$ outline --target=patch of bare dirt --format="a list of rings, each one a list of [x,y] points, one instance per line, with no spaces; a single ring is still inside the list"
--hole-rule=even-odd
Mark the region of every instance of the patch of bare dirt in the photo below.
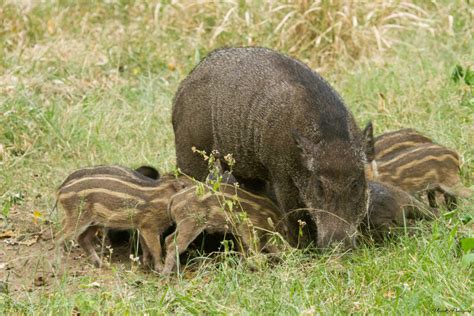
[[[54,232],[53,225],[45,221],[39,224],[24,216],[21,211],[16,211],[10,214],[8,222],[0,219],[0,292],[7,293],[13,297],[19,296],[26,291],[31,292],[40,289],[47,292],[52,291],[62,282],[66,282],[66,286],[77,277],[86,276],[93,280],[89,286],[92,288],[114,286],[114,277],[115,273],[112,268],[135,271],[139,269],[146,273],[151,274],[152,272],[144,267],[139,267],[137,260],[133,254],[131,259],[131,249],[128,243],[120,245],[114,249],[107,244],[101,245],[101,240],[97,237],[97,252],[103,254],[104,268],[95,268],[78,245],[71,243],[67,248],[62,247],[56,248],[54,242]]]
[[[86,277],[88,281],[80,281],[81,286],[92,288],[112,289],[117,286],[117,273],[133,272],[147,279],[158,283],[167,282],[166,279],[162,279],[147,267],[139,265],[138,254],[128,241],[129,237],[117,232],[107,238],[101,238],[100,231],[96,239],[96,251],[102,257],[104,265],[101,269],[93,266],[81,248],[73,242],[64,247],[55,248],[54,237],[61,227],[56,227],[42,215],[29,214],[21,207],[14,206],[9,214],[8,221],[0,218],[0,293],[8,294],[14,298],[24,297],[25,292],[41,291],[51,294],[60,288],[67,291],[77,291],[77,278]],[[202,257],[197,253],[215,254],[219,258],[217,251],[222,251],[221,241],[224,236],[216,235],[200,235],[192,244],[189,251],[180,256],[182,264],[187,264],[183,275],[184,279],[191,279],[200,265],[208,261],[211,257]],[[196,260],[196,256],[200,257],[202,261]]]

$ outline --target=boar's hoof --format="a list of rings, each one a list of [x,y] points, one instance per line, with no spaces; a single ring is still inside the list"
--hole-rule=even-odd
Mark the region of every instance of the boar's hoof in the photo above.
[[[153,270],[158,273],[161,273],[163,270],[163,265],[160,263],[158,263],[154,265],[154,269]]]

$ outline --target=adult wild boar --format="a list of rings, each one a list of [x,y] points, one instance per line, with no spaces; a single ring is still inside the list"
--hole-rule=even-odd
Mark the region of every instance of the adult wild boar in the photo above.
[[[233,172],[237,179],[244,184],[269,181],[280,208],[287,212],[299,208],[309,208],[310,217],[317,227],[317,246],[323,248],[328,246],[334,241],[343,241],[346,246],[351,245],[358,226],[366,211],[368,197],[364,169],[366,143],[371,140],[371,125],[366,128],[367,138],[363,135],[340,97],[323,78],[299,61],[266,48],[228,48],[214,51],[201,61],[181,84],[175,96],[172,115],[178,167],[184,172],[202,181],[208,173],[207,164],[199,154],[193,153],[192,147],[207,151],[216,150],[223,154],[232,153],[236,161]]]

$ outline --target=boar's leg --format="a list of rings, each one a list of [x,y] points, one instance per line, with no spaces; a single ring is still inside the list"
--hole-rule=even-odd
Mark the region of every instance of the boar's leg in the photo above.
[[[67,222],[67,219],[65,219],[62,224],[63,228],[57,233],[55,237],[55,241],[56,247],[59,247],[64,244],[65,239],[72,235],[71,231],[72,231]]]
[[[450,211],[454,210],[457,206],[457,200],[456,196],[453,195],[446,192],[444,193],[444,197],[447,209]]]
[[[268,253],[275,253],[279,252],[278,247],[274,244],[271,243],[270,237],[269,233],[257,227],[253,227],[243,224],[239,232],[240,234],[240,240],[242,244],[239,247],[241,251],[248,251],[252,249],[258,252],[264,251]]]
[[[74,220],[68,217],[65,218],[63,222],[63,229],[57,234],[56,239],[56,245],[59,246],[63,244],[66,240],[75,239],[89,228],[92,222],[90,220],[86,220],[85,217],[89,217],[87,216]]]
[[[281,251],[278,245],[276,245],[272,239],[272,234],[264,231],[260,237],[261,244],[262,246],[262,250],[266,252],[267,253],[278,253]]]
[[[92,241],[95,236],[97,231],[99,227],[97,226],[89,226],[83,233],[78,236],[77,240],[79,244],[84,250],[86,253],[91,259],[94,265],[99,268],[102,264],[102,262],[97,253],[95,249]]]
[[[259,252],[262,250],[260,237],[261,237],[256,228],[245,224],[241,225],[238,233],[240,238],[237,238],[238,243],[238,247],[241,252],[248,252],[252,250]]]
[[[183,173],[191,175],[196,179],[200,181],[204,181],[209,172],[207,163],[201,155],[196,152],[192,152],[192,148],[194,147],[199,150],[203,150],[209,154],[212,150],[212,135],[212,126],[211,122],[207,122],[206,117],[199,117],[207,113],[198,113],[193,111],[193,112],[190,116],[190,121],[200,122],[199,129],[191,128],[192,124],[188,126],[188,124],[180,124],[180,126],[175,128],[175,144],[177,165]]]
[[[171,274],[174,269],[176,265],[176,256],[183,253],[188,247],[190,243],[196,239],[198,235],[205,230],[205,227],[201,225],[197,222],[191,219],[184,219],[178,223],[175,232],[167,237],[165,242],[166,248],[166,254],[165,263],[163,271],[163,275],[167,276]]]
[[[304,248],[308,246],[313,242],[316,243],[317,239],[317,228],[316,223],[313,219],[312,215],[312,211],[309,207],[302,204],[298,204],[299,196],[299,190],[291,181],[284,182],[282,181],[278,183],[274,182],[273,189],[269,186],[270,197],[273,201],[273,197],[276,203],[286,215],[289,223],[289,228],[293,243],[292,246],[300,248]],[[299,230],[301,223],[305,223],[303,230],[303,236],[299,237]]]
[[[152,257],[152,255],[142,235],[140,233],[139,239],[140,237],[140,243],[142,250],[142,262],[144,266],[150,266]]]
[[[293,184],[290,177],[281,177],[279,181],[272,181],[274,184],[273,188],[274,190],[274,194],[279,205],[281,210],[286,213],[291,211],[291,210],[299,208],[304,207],[304,205],[298,205],[299,198],[299,191],[297,187]],[[283,181],[282,178],[286,178]]]
[[[268,253],[279,253],[280,251],[280,249],[276,245],[269,243],[267,243],[264,248],[265,252]]]
[[[207,87],[209,83],[200,82],[198,86],[192,85],[187,88],[180,87],[176,94],[172,111],[172,122],[175,138],[175,144],[177,165],[184,173],[192,176],[200,181],[204,181],[208,173],[208,164],[199,153],[192,153],[192,146],[209,154],[214,149],[219,149],[213,147],[213,137],[214,133],[213,128],[212,116],[210,112],[211,108],[211,104],[205,105],[210,97]]]
[[[434,190],[429,190],[427,193],[429,203],[430,207],[437,207],[436,196],[436,191]]]
[[[140,235],[142,238],[144,248],[148,248],[147,251],[151,252],[154,259],[154,270],[160,273],[163,267],[162,262],[161,245],[160,236],[161,232],[155,227],[142,227],[140,230]]]

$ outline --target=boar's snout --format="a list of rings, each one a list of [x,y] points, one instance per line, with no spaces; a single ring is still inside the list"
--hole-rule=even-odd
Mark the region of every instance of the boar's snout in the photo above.
[[[323,213],[321,214],[316,214],[312,216],[317,226],[317,247],[321,249],[332,248],[340,248],[343,250],[351,249],[356,247],[357,227],[348,223],[345,221],[329,213]]]

